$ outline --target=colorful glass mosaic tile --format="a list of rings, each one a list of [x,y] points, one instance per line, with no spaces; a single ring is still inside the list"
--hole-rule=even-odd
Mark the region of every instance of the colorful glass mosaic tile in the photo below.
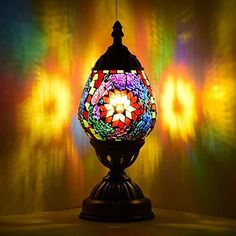
[[[85,86],[82,97],[78,113],[79,119],[84,130],[91,139],[116,141],[120,141],[124,140],[133,141],[138,139],[142,139],[149,134],[153,127],[156,120],[156,107],[150,84],[143,70],[134,70],[130,71],[116,70],[99,70],[97,71],[93,70]]]

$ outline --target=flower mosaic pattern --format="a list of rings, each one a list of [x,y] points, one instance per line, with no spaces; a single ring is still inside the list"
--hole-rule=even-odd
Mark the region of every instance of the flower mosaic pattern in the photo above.
[[[142,139],[149,134],[153,127],[156,120],[156,107],[148,79],[142,70],[123,71],[119,70],[100,70],[92,72],[85,86],[82,97],[79,109],[79,119],[84,130],[91,139],[117,141],[128,140],[133,141],[138,139]]]

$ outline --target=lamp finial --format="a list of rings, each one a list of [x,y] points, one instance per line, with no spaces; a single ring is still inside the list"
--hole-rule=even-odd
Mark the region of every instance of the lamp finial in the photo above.
[[[111,35],[113,38],[113,44],[122,44],[122,38],[124,35],[123,30],[122,32],[122,27],[121,23],[117,20],[114,24],[113,27],[113,31]]]

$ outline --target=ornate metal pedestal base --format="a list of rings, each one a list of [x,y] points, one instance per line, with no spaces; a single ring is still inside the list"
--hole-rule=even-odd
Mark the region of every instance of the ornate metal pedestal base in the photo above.
[[[95,149],[99,159],[104,165],[110,169],[108,173],[101,182],[96,185],[88,198],[83,201],[82,211],[80,214],[80,218],[89,220],[106,221],[132,221],[149,219],[155,217],[151,210],[151,202],[149,199],[145,198],[141,190],[138,185],[131,181],[131,179],[125,174],[124,169],[131,165],[136,159],[140,149],[145,144],[143,140],[132,142],[115,142],[111,143],[99,141],[93,141],[92,139],[91,143]]]

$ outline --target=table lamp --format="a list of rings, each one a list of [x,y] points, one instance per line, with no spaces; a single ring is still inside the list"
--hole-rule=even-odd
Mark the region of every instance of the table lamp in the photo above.
[[[143,68],[137,58],[129,52],[128,48],[121,43],[123,35],[121,23],[117,20],[114,24],[112,33],[113,43],[101,57],[97,61],[86,83],[82,96],[78,112],[78,117],[83,129],[90,139],[90,143],[94,148],[99,161],[105,166],[110,169],[108,173],[93,189],[89,197],[83,200],[80,218],[99,221],[132,221],[149,219],[154,216],[151,207],[151,201],[144,196],[140,187],[129,178],[124,171],[128,167],[133,164],[137,157],[146,137],[153,128],[156,120],[156,107],[149,81],[144,72]]]

